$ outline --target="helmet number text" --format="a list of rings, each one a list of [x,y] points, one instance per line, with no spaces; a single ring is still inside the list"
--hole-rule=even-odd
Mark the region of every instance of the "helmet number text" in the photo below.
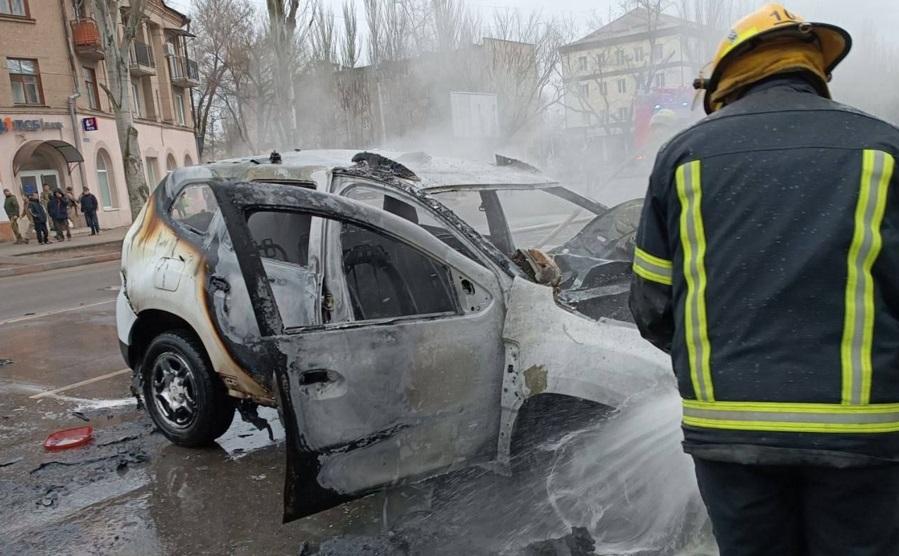
[[[798,21],[798,19],[786,9],[784,8],[781,13],[781,10],[775,10],[771,12],[770,16],[776,19],[778,23],[793,22]]]

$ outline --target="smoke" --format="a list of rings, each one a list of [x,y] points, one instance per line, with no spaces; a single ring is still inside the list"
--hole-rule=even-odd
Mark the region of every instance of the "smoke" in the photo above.
[[[596,541],[597,553],[630,554],[638,553],[670,554],[690,541],[704,538],[705,544],[710,540],[706,515],[698,492],[692,462],[681,449],[680,398],[674,391],[648,396],[632,403],[617,416],[608,421],[566,437],[556,448],[556,463],[545,483],[553,509],[568,527],[586,527]]]

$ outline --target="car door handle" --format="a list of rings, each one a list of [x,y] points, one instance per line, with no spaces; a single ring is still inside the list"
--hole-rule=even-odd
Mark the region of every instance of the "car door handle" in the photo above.
[[[299,380],[300,386],[307,386],[328,384],[332,383],[336,383],[341,380],[341,376],[337,372],[320,369],[312,370],[301,373]]]
[[[313,369],[301,373],[298,378],[299,384],[298,392],[308,400],[322,401],[335,399],[346,395],[347,391],[347,383],[343,376],[336,372],[323,369]]]

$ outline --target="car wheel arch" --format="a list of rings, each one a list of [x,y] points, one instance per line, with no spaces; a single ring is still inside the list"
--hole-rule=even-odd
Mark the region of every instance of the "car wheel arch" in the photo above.
[[[200,336],[192,325],[182,318],[170,312],[157,309],[147,309],[140,312],[129,333],[128,352],[128,363],[131,368],[138,372],[147,349],[155,338],[163,333],[180,330],[194,337],[203,347],[205,357],[209,358],[208,351]]]
[[[565,434],[579,430],[591,424],[606,418],[615,412],[614,407],[590,399],[558,393],[543,393],[527,398],[518,410],[514,422],[508,457],[512,460],[530,457],[529,453],[540,445],[560,440]]]

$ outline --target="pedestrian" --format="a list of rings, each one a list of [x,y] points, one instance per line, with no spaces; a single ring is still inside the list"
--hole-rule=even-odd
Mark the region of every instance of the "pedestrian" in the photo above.
[[[14,235],[16,244],[28,243],[28,240],[24,238],[20,232],[18,221],[20,213],[20,207],[17,199],[9,189],[4,189],[3,192],[5,197],[4,204],[4,209],[9,220],[12,231]]]
[[[53,223],[56,241],[62,241],[65,239],[71,240],[71,233],[68,222],[68,201],[62,191],[57,188],[54,193],[49,202],[47,211]]]
[[[20,233],[29,241],[31,233],[35,231],[33,218],[28,208],[30,198],[30,194],[25,194],[23,205],[19,221]],[[22,231],[22,221],[23,217],[26,221],[26,231]],[[36,238],[36,231],[35,236]]]
[[[32,222],[39,244],[44,245],[49,244],[49,235],[47,225],[48,215],[37,194],[33,193],[29,198],[26,207]]]
[[[67,197],[70,218],[69,219],[69,224],[70,228],[78,228],[82,227],[81,217],[79,217],[80,207],[79,201],[76,197],[72,186],[66,186],[66,199]]]
[[[899,128],[830,100],[829,75],[850,51],[851,37],[838,26],[806,22],[779,4],[769,4],[737,23],[720,47],[710,77],[697,80],[696,87],[704,89],[707,118],[670,140],[657,156],[638,232],[630,307],[643,336],[670,354],[683,401],[684,450],[693,457],[699,488],[709,514],[721,556],[778,555],[894,556],[899,553],[899,264],[899,179],[894,171],[899,151]]]
[[[48,208],[50,200],[53,196],[53,192],[49,184],[43,182],[42,187],[42,191],[40,195],[40,200],[46,210]]]
[[[85,218],[86,224],[91,229],[91,235],[96,235],[100,233],[100,228],[97,213],[99,206],[97,199],[90,191],[88,187],[84,187],[83,192],[80,198],[80,204],[82,212]]]

